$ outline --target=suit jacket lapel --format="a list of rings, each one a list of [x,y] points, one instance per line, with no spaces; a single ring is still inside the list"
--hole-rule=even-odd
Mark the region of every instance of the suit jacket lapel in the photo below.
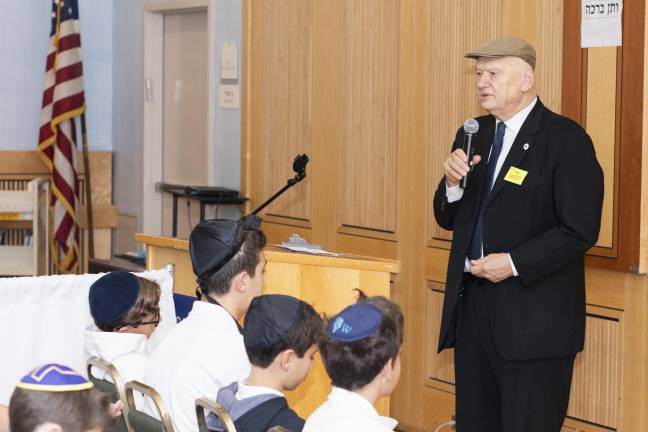
[[[504,178],[512,166],[519,166],[528,153],[528,151],[533,145],[535,139],[534,135],[540,130],[539,126],[540,120],[545,109],[539,98],[534,107],[523,124],[515,139],[509,152],[499,172],[495,181],[488,200],[490,202],[496,197],[501,190],[504,184]]]

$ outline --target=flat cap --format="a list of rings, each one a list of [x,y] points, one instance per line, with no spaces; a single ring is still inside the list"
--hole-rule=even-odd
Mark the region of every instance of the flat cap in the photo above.
[[[292,296],[275,294],[258,296],[253,299],[246,314],[243,333],[244,343],[246,347],[262,348],[271,347],[286,337],[302,314],[302,302]]]
[[[64,365],[52,363],[35,368],[22,378],[16,385],[17,388],[36,391],[57,392],[79,391],[92,388],[93,384],[76,371]]]
[[[536,58],[536,53],[533,47],[526,41],[520,38],[512,37],[501,37],[493,40],[478,48],[466,53],[463,57],[477,59],[481,57],[489,58],[512,57],[516,57],[520,58],[529,64],[533,68],[535,68]]]
[[[140,287],[137,277],[131,273],[120,271],[113,271],[96,280],[91,286],[89,292],[89,304],[91,314],[96,323],[109,324],[125,316],[133,306],[138,298]]]
[[[213,274],[221,268],[237,253],[240,246],[237,242],[238,232],[240,223],[232,220],[218,219],[210,219],[201,222],[195,226],[190,235],[189,242],[189,248],[193,270],[199,280]]]
[[[340,342],[352,342],[364,339],[372,335],[381,325],[383,318],[383,314],[377,307],[372,304],[364,302],[360,302],[349,306],[339,313],[330,321],[328,331],[329,337]]]

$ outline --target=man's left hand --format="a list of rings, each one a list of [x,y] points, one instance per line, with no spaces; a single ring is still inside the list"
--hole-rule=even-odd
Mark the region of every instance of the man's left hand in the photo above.
[[[490,254],[477,260],[471,260],[470,273],[476,277],[483,278],[495,283],[499,282],[513,276],[513,272],[511,266],[511,262],[507,253],[497,253],[493,254]]]

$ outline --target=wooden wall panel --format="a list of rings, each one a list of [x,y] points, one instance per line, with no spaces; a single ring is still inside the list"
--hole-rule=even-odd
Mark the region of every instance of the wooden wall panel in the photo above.
[[[456,2],[436,0],[431,9],[431,25],[430,44],[433,50],[431,59],[430,110],[430,120],[426,126],[429,128],[429,193],[432,197],[443,174],[442,164],[449,152],[457,130],[466,119],[475,117],[483,114],[476,97],[473,69],[474,61],[463,57],[464,53],[499,35],[501,24],[501,2],[497,0],[471,0]],[[451,239],[451,234],[438,226],[434,220],[431,200],[430,200],[428,227],[429,239]]]
[[[619,408],[621,377],[621,349],[622,339],[621,326],[618,320],[589,315],[587,319],[586,328],[586,338],[584,351],[577,356],[575,363],[570,402],[567,414],[568,416],[616,429],[619,421]]]
[[[640,209],[641,207],[640,219],[643,223],[640,224],[639,272],[644,273],[648,272],[648,223],[644,222],[648,220],[648,110],[644,109],[642,115],[642,144],[641,153],[642,157],[641,164],[641,188]],[[646,52],[648,49],[648,16],[645,17],[644,44],[644,51],[643,80],[645,83],[648,78],[648,56]],[[642,96],[644,101],[648,100],[648,86],[644,86]]]
[[[562,45],[563,41],[562,27],[563,7],[564,0],[530,0],[526,1],[516,1],[502,2],[503,16],[502,35],[509,35],[521,37],[530,42],[536,50],[537,58],[537,63],[535,71],[537,88],[544,104],[555,112],[560,112],[561,106]]]
[[[438,354],[437,351],[440,328],[440,320],[443,304],[443,285],[435,282],[428,282],[426,320],[426,342],[427,346],[426,353],[426,377],[435,380],[445,383],[454,384],[455,379],[454,374],[454,357],[453,350],[445,350]]]
[[[297,0],[264,0],[252,14],[251,26],[254,30],[252,36],[251,89],[254,99],[252,103],[251,120],[254,125],[251,137],[255,160],[255,169],[259,171],[254,176],[252,206],[256,206],[284,185],[287,179],[293,176],[292,159],[299,153],[311,153],[311,10],[309,1]],[[289,191],[267,209],[268,213],[305,220],[310,219],[310,197],[309,178],[304,183]]]
[[[603,170],[604,176],[604,200],[600,231],[597,246],[612,248],[614,236],[614,222],[615,182],[617,178],[615,174],[616,123],[617,115],[617,47],[607,47],[605,48],[588,48],[587,63],[587,87],[586,96],[587,100],[586,121],[586,128],[593,141],[597,154],[597,158]]]
[[[345,39],[340,54],[343,58],[341,68],[339,139],[339,186],[338,201],[340,225],[390,232],[394,232],[396,228],[396,177],[398,118],[398,60],[399,2],[395,0],[352,0],[346,2],[344,12],[346,19],[344,31]]]

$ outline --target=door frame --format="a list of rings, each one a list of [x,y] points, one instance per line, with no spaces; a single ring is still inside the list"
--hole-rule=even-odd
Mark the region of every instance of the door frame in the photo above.
[[[164,16],[168,14],[207,11],[207,55],[208,75],[207,152],[208,165],[207,169],[208,185],[214,185],[214,134],[216,95],[215,47],[214,10],[209,0],[176,0],[143,5],[143,108],[142,193],[143,202],[142,211],[142,229],[145,234],[162,235],[162,192],[156,191],[155,184],[162,181],[163,169],[162,147],[163,143],[163,97],[163,58]]]

